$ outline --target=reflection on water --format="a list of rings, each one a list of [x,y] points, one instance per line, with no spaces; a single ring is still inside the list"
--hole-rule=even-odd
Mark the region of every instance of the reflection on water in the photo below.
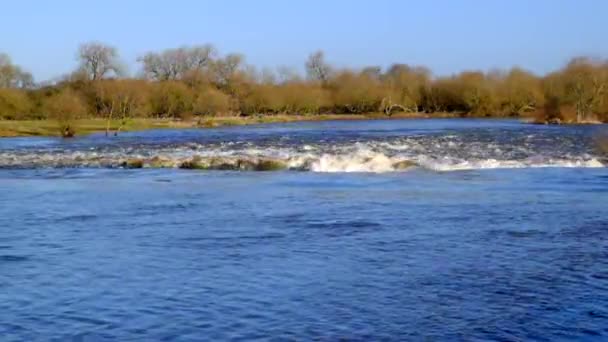
[[[52,139],[0,140],[0,225],[0,335],[3,341],[48,340],[190,340],[276,338],[302,340],[436,340],[602,340],[608,336],[608,218],[608,168],[573,164],[566,168],[467,169],[463,171],[436,173],[423,163],[422,154],[443,166],[490,159],[539,165],[557,160],[605,163],[593,147],[594,127],[543,127],[496,121],[412,121],[300,124],[203,131],[168,131],[133,133],[117,140],[94,136],[66,142]],[[403,172],[358,173],[193,171],[162,168],[126,169],[80,163],[55,169],[51,161],[73,154],[128,155],[229,154],[252,157],[256,149],[266,158],[303,154],[346,156],[346,152],[365,148],[387,157],[414,159],[422,166]],[[44,156],[46,165],[32,163],[33,155]]]

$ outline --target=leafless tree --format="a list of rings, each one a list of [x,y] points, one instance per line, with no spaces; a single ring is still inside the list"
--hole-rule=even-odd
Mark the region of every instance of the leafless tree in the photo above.
[[[276,84],[277,82],[277,76],[275,70],[274,70],[270,68],[266,67],[261,70],[259,80],[262,84]]]
[[[13,64],[10,58],[7,54],[0,53],[0,88],[31,88],[34,84],[33,77],[30,73],[23,70],[18,66]]]
[[[318,51],[310,55],[306,63],[306,69],[307,75],[309,79],[319,81],[323,83],[328,83],[331,72],[331,66],[327,63],[326,63],[323,51]]]
[[[295,68],[286,66],[280,66],[282,67],[278,67],[277,71],[278,77],[278,81],[280,84],[284,84],[290,82],[292,82],[301,81],[302,77],[301,76]]]
[[[576,108],[577,122],[582,122],[587,120],[601,100],[603,95],[608,91],[608,71],[602,65],[600,61],[580,57],[574,59],[569,63],[564,72],[566,77],[566,87],[567,93],[572,99]]]
[[[212,72],[214,76],[216,84],[221,87],[229,86],[232,79],[242,64],[244,60],[243,56],[239,54],[230,54],[222,58],[217,60],[213,62],[212,67]]]
[[[138,59],[143,65],[143,71],[146,77],[150,79],[162,81],[167,80],[177,80],[194,71],[202,71],[207,68],[217,52],[212,45],[202,45],[204,46],[182,47],[175,49],[169,49],[159,53],[151,52]]]
[[[89,80],[95,81],[101,79],[113,73],[116,75],[120,75],[123,73],[123,69],[119,60],[119,55],[117,49],[111,46],[98,42],[90,42],[81,45],[78,50],[77,58],[80,64],[79,66],[79,70],[86,74]]]
[[[370,67],[366,67],[361,70],[361,74],[374,80],[378,81],[381,79],[382,73],[382,68],[378,66],[368,66]]]

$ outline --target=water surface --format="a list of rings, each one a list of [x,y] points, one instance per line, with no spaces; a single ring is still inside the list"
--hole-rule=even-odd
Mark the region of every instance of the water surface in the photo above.
[[[381,121],[300,123],[204,130],[166,130],[129,133],[112,139],[98,135],[73,139],[21,138],[0,140],[0,335],[3,341],[44,340],[203,340],[214,339],[379,340],[428,339],[447,340],[603,340],[608,338],[608,173],[606,158],[593,148],[593,138],[598,126],[558,127],[523,125],[515,121],[479,120],[405,120]],[[231,160],[268,158],[286,163],[287,169],[273,172],[179,170],[179,163],[194,157]],[[136,157],[146,161],[143,169],[122,169],[123,162]],[[394,163],[410,159],[417,167],[400,169]],[[156,157],[173,162],[158,168],[150,162]]]

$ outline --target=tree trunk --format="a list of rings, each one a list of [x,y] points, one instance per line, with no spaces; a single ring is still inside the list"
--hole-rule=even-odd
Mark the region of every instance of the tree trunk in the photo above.
[[[106,128],[105,135],[106,137],[109,136],[110,126],[111,126],[111,122],[113,115],[113,106],[109,109],[108,116],[106,124]]]

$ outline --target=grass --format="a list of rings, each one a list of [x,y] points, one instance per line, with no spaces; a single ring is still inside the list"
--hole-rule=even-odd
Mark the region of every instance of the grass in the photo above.
[[[50,120],[0,120],[0,137],[14,137],[37,136],[60,136],[57,122]],[[170,120],[156,119],[135,119],[128,121],[126,125],[121,128],[121,131],[131,131],[164,128],[182,128],[193,127],[193,123]],[[76,135],[86,135],[98,132],[104,132],[106,129],[107,121],[102,119],[81,119],[73,121],[76,131]],[[111,122],[110,127],[112,132],[116,130],[120,125],[120,121],[116,120]]]
[[[169,128],[177,129],[182,128],[202,128],[272,123],[280,123],[306,121],[351,120],[387,119],[423,118],[428,117],[454,117],[458,115],[447,113],[436,113],[432,114],[418,113],[403,113],[395,114],[389,117],[381,113],[370,113],[365,115],[357,114],[332,114],[310,115],[260,115],[243,117],[239,116],[213,117],[204,117],[186,121],[167,119],[147,119],[141,118],[129,120],[121,129],[121,131],[134,131]],[[50,120],[0,120],[0,137],[54,136],[60,135],[57,122]],[[107,121],[102,119],[80,119],[73,122],[77,136],[87,135],[93,133],[102,132],[106,130]],[[111,121],[110,127],[112,134],[120,125],[120,121]]]

